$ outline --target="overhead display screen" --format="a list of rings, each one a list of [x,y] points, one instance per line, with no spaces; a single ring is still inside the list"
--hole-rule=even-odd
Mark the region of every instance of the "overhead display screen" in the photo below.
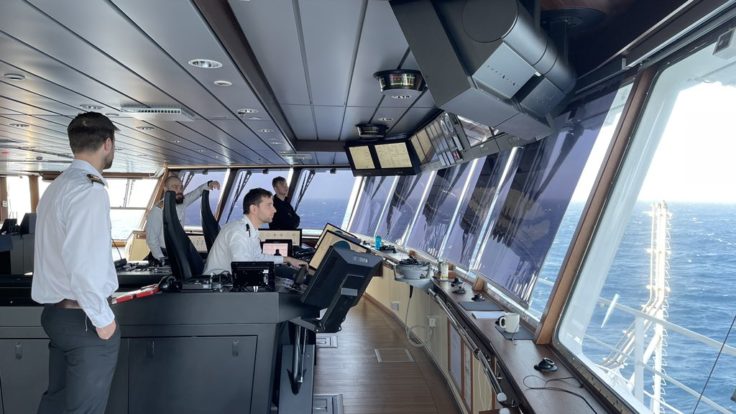
[[[379,163],[381,168],[412,168],[412,163],[409,154],[407,146],[405,142],[399,142],[401,143],[380,144],[375,146],[375,148]]]
[[[353,147],[349,147],[349,149],[355,169],[361,169],[359,170],[370,169],[374,169],[375,167],[371,154],[369,146],[355,146]]]

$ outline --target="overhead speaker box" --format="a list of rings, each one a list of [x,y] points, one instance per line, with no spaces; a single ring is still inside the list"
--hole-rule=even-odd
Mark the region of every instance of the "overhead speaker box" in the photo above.
[[[545,120],[574,88],[576,75],[567,62],[558,52],[549,37],[535,26],[533,20],[524,7],[516,0],[392,0],[390,4],[413,53],[437,105],[446,111],[457,114],[529,141],[549,135],[552,130]]]

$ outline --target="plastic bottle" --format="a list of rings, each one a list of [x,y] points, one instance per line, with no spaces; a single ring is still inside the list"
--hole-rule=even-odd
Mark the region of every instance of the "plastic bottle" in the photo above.
[[[374,246],[376,250],[380,250],[382,246],[382,238],[380,235],[376,235],[375,238],[375,244]]]
[[[449,277],[449,266],[447,262],[443,260],[442,259],[439,263],[440,277],[441,280],[447,280]]]

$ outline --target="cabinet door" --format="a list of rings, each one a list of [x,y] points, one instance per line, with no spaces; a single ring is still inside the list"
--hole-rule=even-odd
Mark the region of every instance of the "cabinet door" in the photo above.
[[[254,373],[257,336],[239,336],[235,337],[191,337],[144,339],[131,339],[129,359],[129,413],[246,413],[250,412]]]
[[[2,396],[0,403],[0,414],[18,414],[35,413],[42,395],[46,390],[48,383],[48,339],[1,339],[0,344],[0,392]]]

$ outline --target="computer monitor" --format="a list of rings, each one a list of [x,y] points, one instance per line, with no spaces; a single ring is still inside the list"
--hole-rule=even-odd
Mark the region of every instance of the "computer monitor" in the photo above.
[[[292,240],[288,239],[284,240],[270,240],[270,239],[261,243],[262,251],[265,254],[269,255],[292,256]]]
[[[283,240],[287,239],[291,240],[292,246],[301,246],[302,233],[301,229],[291,230],[281,230],[259,229],[259,238],[262,243],[268,240]]]
[[[338,248],[330,246],[326,255],[301,297],[301,301],[305,304],[323,309],[329,307],[336,298],[344,294],[353,298],[347,302],[347,308],[355,304],[365,290],[372,276],[376,274],[382,262],[382,258],[367,252],[357,252],[347,249]]]
[[[240,291],[250,288],[263,288],[274,291],[275,289],[274,262],[257,262],[247,261],[245,262],[231,262],[231,266],[233,278],[233,290]]]
[[[17,224],[17,219],[15,218],[6,218],[3,223],[2,227],[0,229],[0,234],[6,234],[10,233],[14,231]]]
[[[318,269],[325,256],[330,248],[337,243],[339,243],[349,250],[360,253],[367,253],[370,249],[352,241],[345,236],[328,230],[324,232],[322,240],[315,250],[314,254],[309,263],[309,267],[314,270]]]
[[[327,231],[331,231],[346,238],[346,239],[355,243],[360,244],[360,239],[354,235],[341,228],[330,223],[327,223],[324,227],[322,232],[319,237],[317,243],[315,244],[315,248],[318,248],[323,238]]]

